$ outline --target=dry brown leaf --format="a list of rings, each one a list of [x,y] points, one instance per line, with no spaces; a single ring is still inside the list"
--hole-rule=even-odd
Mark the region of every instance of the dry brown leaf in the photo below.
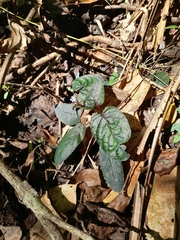
[[[38,220],[35,225],[29,230],[30,234],[30,240],[51,240],[50,236],[49,235],[46,231],[42,225]]]
[[[139,108],[143,102],[150,88],[150,83],[149,83],[145,80],[143,80],[138,71],[135,71],[133,74],[132,79],[130,82],[125,85],[124,90],[130,94],[131,94],[131,98],[129,102],[120,110],[123,112],[128,113],[133,115]]]
[[[13,39],[12,38],[9,38],[5,39],[1,41],[0,42],[0,53],[8,53],[9,51],[9,49],[11,49],[13,45]]]
[[[111,96],[112,97],[116,97],[118,100],[123,101],[129,97],[128,91],[127,93],[123,88],[123,90],[118,88],[119,87],[114,86],[112,87],[106,87],[105,89],[105,93]]]
[[[82,223],[82,221],[92,236],[94,236],[99,239],[103,239],[107,238],[108,235],[112,233],[119,228],[123,233],[128,232],[128,229],[129,225],[125,217],[120,214],[115,213],[113,210],[106,208],[100,206],[100,205],[92,203],[87,203],[83,204],[79,204],[77,208],[77,212],[75,216],[77,221]],[[125,237],[121,238],[124,239],[124,238]]]
[[[54,209],[55,209],[60,216],[68,216],[70,212],[72,212],[75,208],[77,199],[76,192],[77,184],[63,184],[65,185],[61,185],[54,187],[50,188],[48,192],[48,196]]]
[[[58,217],[59,217],[58,213],[56,212],[52,205],[50,200],[48,196],[48,193],[47,192],[44,194],[43,195],[41,198],[41,201],[53,214],[54,215]]]
[[[28,144],[26,142],[22,142],[17,140],[12,140],[8,142],[13,146],[22,150],[28,147]]]
[[[108,189],[106,188],[107,189],[100,187],[102,186],[88,186],[86,188],[84,183],[83,185],[83,202],[103,202],[103,201],[106,197],[108,194],[110,190],[108,187]]]
[[[45,140],[55,146],[58,146],[57,141],[58,138],[54,136],[53,136],[50,134],[49,134],[48,130],[44,129],[40,127],[40,128],[43,132]]]
[[[133,132],[138,132],[136,131],[140,132],[142,129],[141,123],[140,122],[138,118],[136,118],[135,114],[134,116],[125,112],[124,113],[124,114],[127,119],[129,124],[132,131]]]
[[[166,25],[168,13],[169,13],[169,8],[170,8],[173,1],[171,0],[166,0],[164,4],[164,8],[162,9],[160,22],[158,23],[155,35],[154,50],[154,55],[156,55],[156,52],[160,44],[161,45],[163,43],[163,39]]]
[[[9,26],[11,31],[11,37],[3,40],[0,44],[0,53],[9,53],[14,47],[18,49],[22,49],[26,48],[28,43],[30,40],[25,34],[25,32],[23,28],[18,24],[8,19]]]
[[[178,163],[178,155],[179,149],[166,149],[168,150],[163,150],[158,157],[158,159],[156,161],[154,168],[154,172],[158,174],[160,176],[166,175],[170,173],[175,167]]]
[[[93,169],[85,169],[74,175],[71,180],[76,183],[79,183],[78,187],[82,190],[83,194],[83,201],[86,202],[102,202],[109,192],[110,190],[109,188],[105,188],[101,187],[101,183],[100,174],[99,170]]]
[[[83,170],[79,172],[72,177],[72,181],[76,183],[80,183],[85,183],[86,186],[84,187],[89,186],[97,186],[97,185],[101,186],[101,183],[100,174],[99,170],[93,169],[87,169]],[[81,188],[82,187],[84,186],[81,184]]]
[[[147,6],[145,7],[141,7],[140,9],[143,13],[142,18],[141,16],[140,27],[139,34],[143,40],[144,36],[144,33],[145,35],[148,21],[148,11]]]
[[[119,193],[117,197],[111,202],[106,206],[109,208],[111,208],[119,212],[123,212],[128,205],[129,205],[131,198],[130,198],[126,196],[121,193]]]
[[[91,56],[91,57],[95,59],[94,67],[96,66],[100,66],[106,63],[106,64],[110,62],[113,58],[104,53],[100,51],[92,51]]]
[[[136,29],[135,24],[132,20],[132,22],[130,22],[131,16],[129,12],[127,14],[127,18],[120,21],[119,22],[119,26],[118,24],[117,30],[119,30],[120,34],[121,41],[125,41],[124,42],[128,41],[128,40],[135,31]]]
[[[1,226],[0,224],[0,230],[2,233],[3,238],[1,239],[6,240],[12,240],[16,239],[17,240],[21,240],[22,238],[22,231],[20,227],[18,226]]]

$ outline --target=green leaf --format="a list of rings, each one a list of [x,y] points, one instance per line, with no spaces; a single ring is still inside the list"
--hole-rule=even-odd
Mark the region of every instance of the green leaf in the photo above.
[[[174,136],[173,143],[177,143],[180,142],[180,134],[178,134]]]
[[[5,100],[6,100],[9,94],[8,90],[7,92],[4,93],[3,98]]]
[[[83,140],[86,130],[85,126],[82,124],[80,123],[78,124],[67,132],[65,136],[63,137],[58,146],[56,150],[54,160],[57,165],[61,164],[62,162],[68,158],[81,142]]]
[[[129,158],[129,154],[128,154],[124,151],[126,147],[122,145],[121,145],[129,140],[131,135],[131,130],[128,121],[122,112],[115,107],[111,106],[107,106],[101,114],[96,114],[92,117],[90,125],[93,136],[94,136],[98,143],[105,153],[108,153],[112,155],[113,159],[115,159],[123,161],[127,160]]]
[[[24,0],[18,0],[18,7],[22,6],[22,5],[24,2]]]
[[[80,123],[80,117],[82,113],[83,110],[81,109],[74,108],[75,105],[72,103],[69,104],[65,103],[60,103],[56,106],[55,111],[55,113],[58,119],[65,124],[70,125],[75,125],[79,123]]]
[[[110,86],[117,82],[119,78],[119,74],[117,72],[113,72],[113,74],[111,76],[109,80],[109,84]]]
[[[123,186],[124,182],[124,175],[122,165],[120,161],[115,161],[111,155],[107,153],[105,153],[100,147],[100,164],[101,168],[104,178],[111,189],[112,189],[117,192],[120,192]]]
[[[72,86],[72,87],[74,91],[79,91],[78,95],[77,96],[77,100],[81,105],[92,109],[96,106],[101,105],[104,103],[104,88],[103,84],[104,80],[101,75],[97,74],[93,74],[95,75],[85,75],[74,80]]]
[[[168,86],[169,82],[169,77],[167,73],[165,72],[158,72],[154,75],[155,79],[155,83],[162,87]]]
[[[167,29],[180,29],[180,27],[176,25],[170,25],[165,28]]]
[[[174,122],[176,123],[172,124],[171,128],[171,132],[176,131],[179,133],[180,133],[180,123],[178,122]]]
[[[9,86],[5,85],[3,85],[2,88],[4,91],[8,91],[9,90]]]

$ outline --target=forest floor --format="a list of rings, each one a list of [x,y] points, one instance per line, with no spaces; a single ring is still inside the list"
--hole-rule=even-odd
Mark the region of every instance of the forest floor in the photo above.
[[[140,240],[147,239],[180,239],[178,228],[180,220],[180,184],[179,153],[180,131],[180,101],[179,96],[180,74],[180,2],[176,0],[159,1],[155,0],[146,1],[96,0],[64,1],[16,1],[0,1],[0,105],[0,239],[10,240],[27,239],[63,239],[70,240],[87,239]],[[128,140],[123,142],[123,149],[129,157],[118,163],[112,160],[105,166],[102,162],[101,138],[96,141],[89,129],[89,124],[94,115],[95,110],[103,115],[102,110],[110,105],[121,111],[127,120],[130,128],[130,137],[122,120],[119,127]],[[87,127],[83,142],[73,145],[80,133],[75,136],[75,140],[69,139],[60,150],[60,139],[73,129],[66,123],[66,109],[58,110],[62,104],[71,104],[82,111],[79,120]],[[89,85],[91,81],[99,81],[100,75],[103,79],[104,102],[90,109],[88,107],[88,97],[92,95],[96,99],[99,89],[99,85],[90,92],[87,98],[80,99],[89,87],[83,82],[84,92],[72,90],[74,79],[84,80],[85,75]],[[117,134],[113,129],[108,138],[108,144],[112,145],[111,137]],[[67,154],[65,161],[58,160]],[[115,121],[112,115],[110,120]]]

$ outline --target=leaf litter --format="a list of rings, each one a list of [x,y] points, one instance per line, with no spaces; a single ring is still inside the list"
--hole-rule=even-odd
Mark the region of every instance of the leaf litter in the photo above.
[[[78,232],[79,229],[96,239],[147,239],[178,238],[175,215],[180,218],[178,206],[172,207],[174,224],[168,234],[163,232],[163,227],[157,228],[152,225],[153,218],[158,217],[158,210],[155,217],[147,206],[148,201],[155,203],[152,197],[153,177],[156,185],[156,174],[160,175],[162,179],[165,174],[171,177],[171,172],[177,171],[173,195],[174,201],[177,200],[179,189],[178,177],[179,151],[178,141],[173,144],[173,138],[178,139],[178,127],[171,127],[176,120],[178,124],[179,114],[176,109],[179,105],[179,54],[180,50],[179,37],[179,2],[166,0],[164,4],[158,1],[122,3],[121,1],[71,1],[59,2],[55,1],[50,2],[46,1],[38,1],[38,8],[33,8],[33,2],[11,2],[2,1],[0,6],[1,62],[0,84],[1,88],[0,144],[1,161],[8,165],[12,172],[28,182],[38,193],[39,197],[47,196],[52,216],[61,216],[70,226],[75,225],[77,231],[72,232],[61,228],[62,235],[58,239],[74,239],[77,235],[86,238]],[[92,95],[96,102],[100,101],[99,112],[110,106],[116,107],[123,112],[127,119],[132,132],[131,137],[125,145],[129,159],[121,164],[114,162],[108,168],[103,165],[103,159],[107,158],[108,153],[101,153],[89,130],[89,123],[92,115],[91,110],[81,108],[80,112],[72,108],[75,118],[75,122],[70,121],[69,125],[74,125],[81,122],[86,125],[85,137],[81,143],[72,141],[71,134],[61,150],[62,160],[58,166],[54,164],[55,149],[63,136],[72,132],[73,128],[65,125],[67,108],[62,113],[56,109],[64,103],[74,107],[73,99],[77,100],[79,105],[89,106]],[[13,232],[17,231],[20,237],[24,232],[24,222],[27,230],[33,240],[32,230],[37,217],[36,239],[41,239],[40,235],[48,239],[47,235],[40,230],[43,220],[30,210],[19,203],[12,187],[4,183],[5,179],[1,177],[0,208],[5,211],[1,214],[1,230],[5,239],[10,239],[8,231],[3,228],[8,226]],[[82,91],[78,99],[72,89],[76,84],[77,79],[84,75],[99,76],[107,83],[103,94],[102,88],[89,89],[88,99],[84,88],[73,89]],[[119,176],[114,175],[115,180],[120,178],[122,187],[117,186],[118,191],[113,191],[110,187],[112,183],[106,181],[112,173],[113,166],[119,169]],[[17,216],[17,209],[26,209],[21,216]],[[101,92],[101,99],[97,98],[96,90]],[[64,161],[67,151],[71,151],[69,157]],[[116,81],[111,79],[116,72]],[[103,168],[107,169],[106,174],[102,174]],[[149,215],[147,222],[143,216]],[[81,87],[87,84],[88,80],[83,83]],[[12,230],[16,226],[20,226],[20,233],[19,228]],[[35,221],[30,220],[33,214]],[[52,231],[55,237],[57,231]],[[74,134],[81,134],[76,130]],[[60,191],[63,187],[67,191]],[[17,208],[13,209],[15,203]]]

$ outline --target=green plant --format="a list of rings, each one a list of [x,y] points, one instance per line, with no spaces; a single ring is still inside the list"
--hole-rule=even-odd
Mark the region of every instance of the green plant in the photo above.
[[[180,26],[174,25],[170,25],[165,28],[167,29],[180,29]]]
[[[173,143],[177,143],[180,142],[180,123],[178,119],[176,122],[172,124],[171,131],[172,132],[176,132],[176,134],[175,134],[173,139]],[[180,107],[179,108],[178,106],[177,111],[180,115]]]
[[[128,121],[122,112],[114,106],[106,106],[102,111],[99,106],[103,104],[105,99],[105,86],[110,84],[103,79],[100,75],[96,74],[94,75],[85,75],[74,80],[72,86],[73,91],[77,93],[76,98],[77,104],[69,103],[71,104],[63,103],[59,103],[55,109],[56,116],[65,124],[73,126],[61,140],[56,150],[54,160],[57,165],[61,164],[65,160],[66,160],[81,142],[85,136],[86,130],[86,126],[81,123],[81,116],[84,109],[90,109],[93,113],[91,117],[90,124],[91,133],[99,145],[100,151],[100,164],[103,175],[108,185],[115,191],[120,191],[124,183],[123,169],[121,162],[125,161],[129,158],[129,154],[125,152],[126,147],[124,144],[131,138],[131,130]]]
[[[10,90],[10,86],[4,85],[3,84],[2,88],[5,92],[3,96],[3,98],[5,101],[8,97],[9,93],[11,89]]]
[[[155,83],[162,87],[164,87],[168,86],[170,80],[168,74],[165,72],[157,72],[153,74],[151,74],[147,77],[153,80],[154,80]]]

